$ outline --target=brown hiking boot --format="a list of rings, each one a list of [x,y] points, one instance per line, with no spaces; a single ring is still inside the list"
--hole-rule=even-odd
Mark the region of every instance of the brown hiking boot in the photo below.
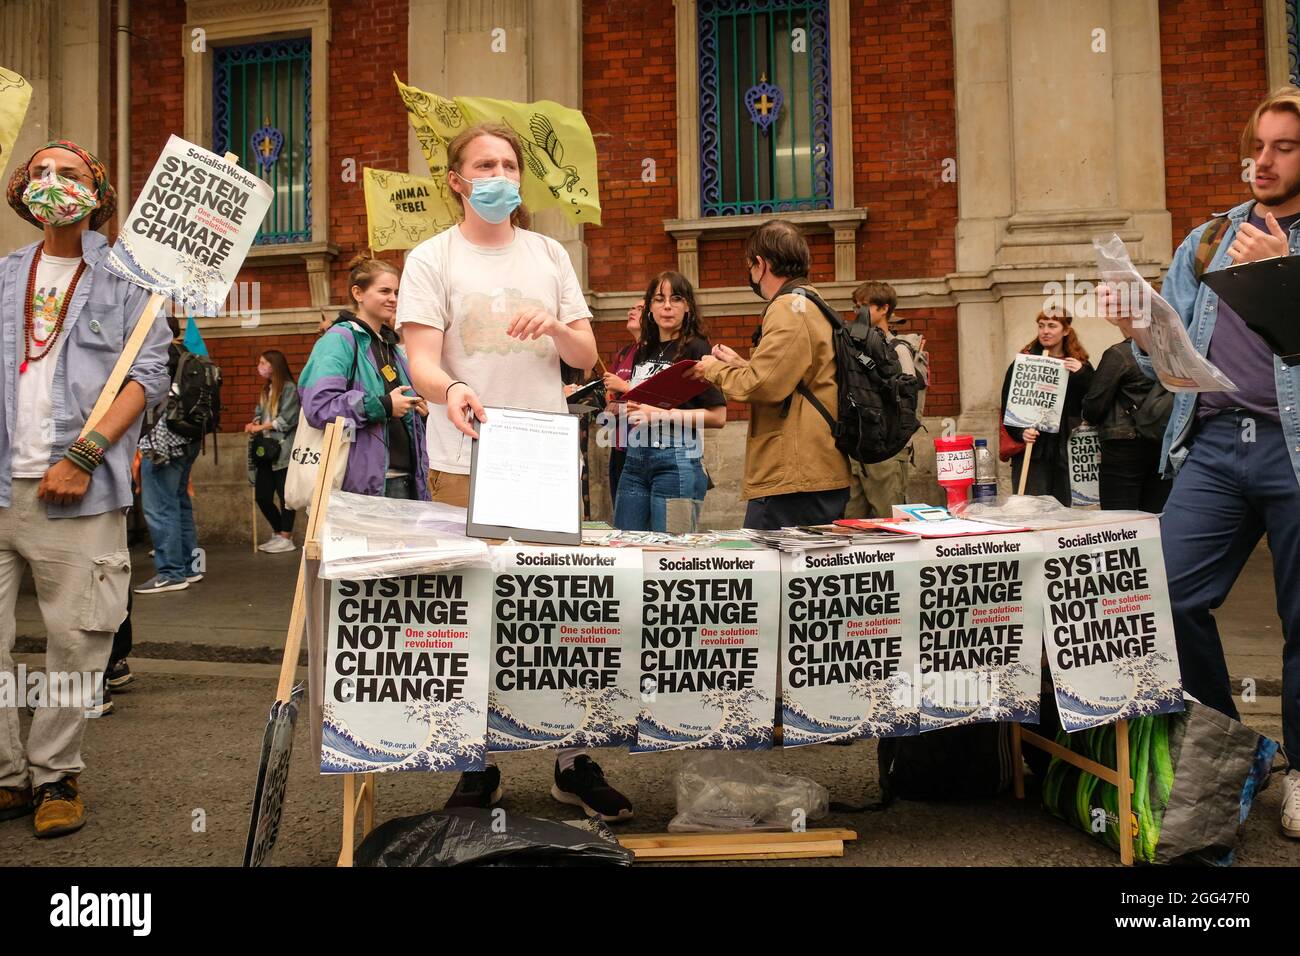
[[[53,783],[42,785],[36,788],[35,835],[39,838],[48,838],[68,834],[80,829],[85,824],[85,806],[78,793],[77,777],[70,776]]]
[[[33,794],[29,785],[22,787],[0,787],[0,820],[14,819],[32,812],[34,808]]]

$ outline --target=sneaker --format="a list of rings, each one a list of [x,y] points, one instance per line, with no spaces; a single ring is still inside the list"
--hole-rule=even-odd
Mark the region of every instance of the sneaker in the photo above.
[[[133,682],[134,677],[125,658],[109,666],[105,679],[107,687],[114,691],[121,691]]]
[[[0,787],[0,820],[14,819],[33,812],[35,806],[32,791],[30,786],[22,787]]]
[[[189,583],[198,583],[204,579],[204,573],[196,573],[191,575],[187,576],[186,581]]]
[[[608,784],[598,764],[585,754],[579,754],[570,770],[560,771],[558,759],[555,765],[555,781],[551,789],[552,796],[560,802],[581,807],[588,816],[599,817],[606,822],[616,822],[630,819],[633,815],[632,805],[626,797]]]
[[[274,541],[268,543],[268,546],[264,549],[269,553],[286,553],[296,551],[296,546],[292,540],[281,536],[277,535]]]
[[[78,792],[78,785],[76,776],[70,776],[53,783],[42,785],[35,790],[35,835],[39,838],[56,837],[78,831],[85,824],[85,806]]]
[[[276,541],[280,540],[280,536],[276,534],[258,546],[257,550],[264,552],[272,551]]]
[[[174,580],[165,578],[157,574],[155,577],[133,589],[134,593],[143,594],[158,593],[185,589],[189,587],[189,583],[186,579]]]
[[[1283,797],[1281,815],[1282,832],[1288,837],[1295,839],[1300,839],[1300,769],[1289,769],[1283,779]]]
[[[444,809],[453,809],[462,807],[486,809],[501,801],[504,792],[501,780],[500,770],[494,765],[488,765],[484,771],[469,771],[462,773],[455,789],[444,805]]]
[[[89,718],[97,718],[110,715],[114,709],[111,690],[106,683],[102,690],[102,699],[99,704],[94,705],[86,710],[85,715]]]

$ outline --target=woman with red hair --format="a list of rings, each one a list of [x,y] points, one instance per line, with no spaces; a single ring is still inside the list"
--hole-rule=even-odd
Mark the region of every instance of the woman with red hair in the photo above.
[[[1071,492],[1068,465],[1068,440],[1070,432],[1082,422],[1082,403],[1094,373],[1085,350],[1072,326],[1072,319],[1067,311],[1038,314],[1036,337],[1020,350],[1022,354],[1046,355],[1064,360],[1069,373],[1065,403],[1059,430],[1055,433],[1040,432],[1032,428],[1021,429],[1008,425],[1004,426],[1011,438],[1034,446],[1025,491],[1029,495],[1052,495],[1066,507],[1071,506]],[[1012,458],[1012,488],[1018,488],[1025,455],[1021,452]],[[1005,413],[1014,362],[1007,369],[1002,390],[1002,408]]]

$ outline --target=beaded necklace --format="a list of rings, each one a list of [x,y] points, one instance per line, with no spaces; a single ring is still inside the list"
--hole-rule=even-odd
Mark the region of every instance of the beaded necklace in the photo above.
[[[36,249],[29,272],[24,307],[24,358],[19,368],[20,374],[25,373],[30,362],[39,361],[48,356],[53,349],[62,330],[70,303],[78,283],[86,267],[84,258],[80,261],[63,297],[54,327],[44,339],[38,339],[35,334],[34,323],[34,298],[38,268],[42,257],[44,244],[42,240]],[[32,349],[33,345],[42,350],[33,355]]]

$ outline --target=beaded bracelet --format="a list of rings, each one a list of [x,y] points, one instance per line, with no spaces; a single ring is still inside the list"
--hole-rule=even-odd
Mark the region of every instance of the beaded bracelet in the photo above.
[[[87,473],[93,473],[103,462],[107,446],[98,444],[89,436],[95,433],[91,433],[74,442],[65,453],[65,458]]]

